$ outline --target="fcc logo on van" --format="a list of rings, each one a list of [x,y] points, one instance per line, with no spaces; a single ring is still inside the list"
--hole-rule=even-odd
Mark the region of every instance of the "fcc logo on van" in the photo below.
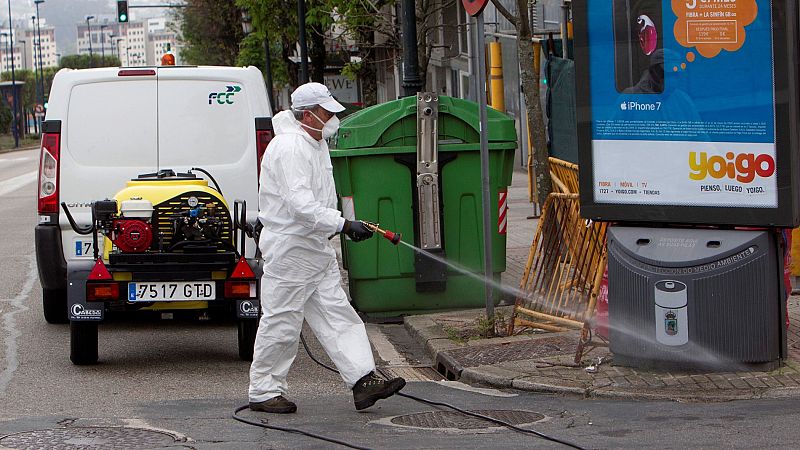
[[[234,95],[243,89],[239,86],[233,85],[229,85],[224,92],[211,92],[208,96],[208,104],[211,105],[217,104],[220,105],[230,105],[234,104]]]

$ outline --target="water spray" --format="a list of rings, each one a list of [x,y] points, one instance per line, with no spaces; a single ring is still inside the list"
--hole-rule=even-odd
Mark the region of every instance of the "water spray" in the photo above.
[[[392,243],[392,244],[397,245],[401,242],[402,234],[400,233],[395,233],[391,231],[381,229],[378,224],[362,220],[361,222],[372,232],[377,233],[381,235]]]

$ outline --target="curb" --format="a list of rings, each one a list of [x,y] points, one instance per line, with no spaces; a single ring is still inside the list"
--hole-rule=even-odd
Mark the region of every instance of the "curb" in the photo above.
[[[39,148],[38,144],[34,146],[15,148],[5,149],[0,149],[0,154],[17,152],[22,151],[36,150],[39,149]]]
[[[496,388],[511,388],[525,391],[564,395],[575,395],[587,398],[691,402],[723,402],[754,399],[777,399],[800,398],[800,387],[782,387],[739,389],[732,389],[728,392],[720,390],[712,393],[703,391],[683,392],[663,388],[654,393],[655,388],[646,389],[638,388],[623,389],[611,387],[571,386],[543,381],[526,373],[490,365],[464,368],[445,351],[466,347],[450,340],[442,327],[428,316],[405,316],[404,323],[406,330],[424,347],[436,364],[435,369],[449,380],[454,380]],[[499,342],[508,338],[497,338]]]

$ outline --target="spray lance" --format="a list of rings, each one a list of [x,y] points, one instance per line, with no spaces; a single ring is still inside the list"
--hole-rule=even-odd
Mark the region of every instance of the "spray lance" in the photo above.
[[[402,233],[395,233],[391,231],[380,229],[379,224],[361,220],[357,220],[360,222],[368,229],[374,233],[378,233],[379,234],[388,240],[393,244],[396,245],[400,243],[402,237]],[[330,236],[329,235],[328,240],[332,239],[336,234],[334,234]]]
[[[391,231],[381,229],[378,224],[362,220],[361,222],[371,231],[377,233],[381,235],[395,245],[399,244],[402,237],[401,233],[395,233]]]

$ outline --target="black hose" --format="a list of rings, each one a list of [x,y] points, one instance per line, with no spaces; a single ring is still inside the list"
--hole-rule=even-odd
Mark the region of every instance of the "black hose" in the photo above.
[[[304,435],[313,438],[337,444],[354,449],[365,450],[372,450],[371,448],[359,446],[322,435],[312,433],[302,430],[294,428],[271,425],[259,422],[256,422],[237,415],[242,410],[249,408],[249,405],[243,405],[236,409],[232,417],[236,420],[243,423],[264,428]]]
[[[204,169],[196,167],[194,167],[189,170],[194,171],[198,171],[204,174],[214,183],[215,187],[215,189],[219,192],[220,196],[223,196],[223,193],[218,183],[215,179],[209,172]]]
[[[525,429],[504,421],[462,409],[447,403],[433,401],[400,392],[396,394],[422,403],[449,408],[463,414],[491,422],[525,434],[531,434],[549,441],[561,444],[575,449],[584,450],[584,448],[578,445],[552,437],[538,431]],[[300,337],[303,347],[311,359],[316,363],[324,368],[336,373],[339,371],[327,365],[318,360],[311,352],[301,332]],[[381,369],[377,369],[381,374],[385,376]]]

